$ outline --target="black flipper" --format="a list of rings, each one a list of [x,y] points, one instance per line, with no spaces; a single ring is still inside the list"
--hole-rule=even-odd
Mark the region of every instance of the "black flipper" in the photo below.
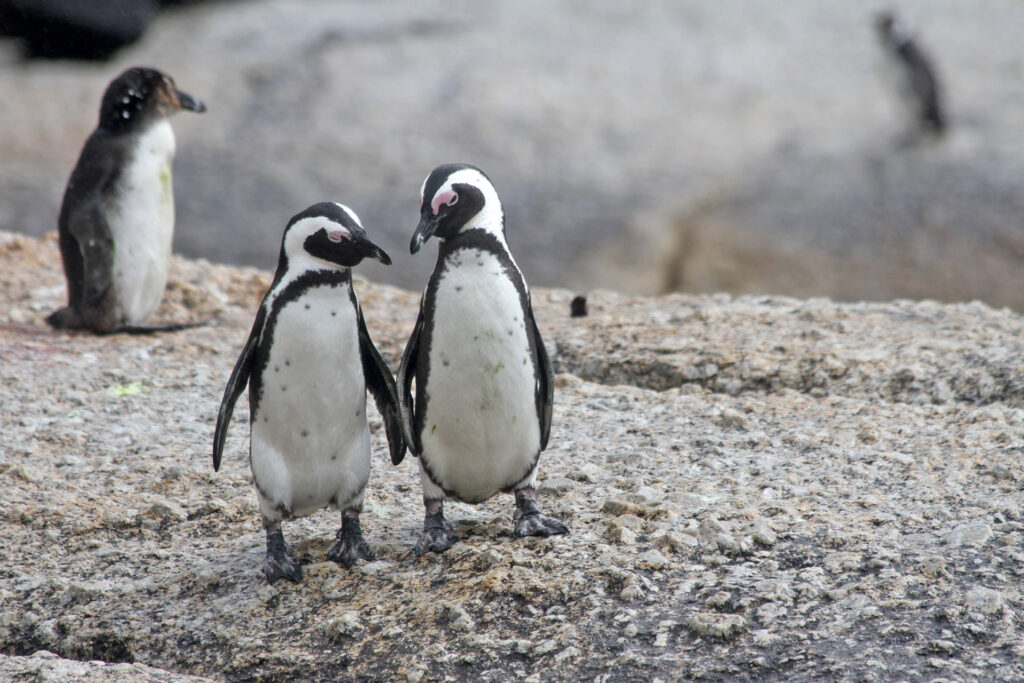
[[[114,315],[114,294],[112,274],[114,249],[112,233],[98,199],[67,213],[62,213],[59,227],[61,252],[67,283],[69,304],[66,310],[62,309],[47,318],[48,323],[57,328],[82,328],[101,333],[112,332],[116,326]]]
[[[59,312],[47,320],[56,327],[89,329],[98,332],[110,332],[116,327],[114,299],[113,267],[114,253],[113,233],[106,218],[107,203],[118,190],[119,170],[124,164],[129,152],[126,144],[114,144],[107,133],[97,129],[88,139],[66,186],[58,219],[59,244],[67,283],[69,312]]]
[[[554,378],[553,369],[542,338],[535,321],[531,305],[528,310],[537,357],[537,365],[538,381],[535,391],[535,397],[538,415],[540,422],[541,450],[545,449],[547,445],[552,421]]]
[[[424,317],[421,303],[420,312],[413,331],[405,349],[400,365],[397,382],[400,393],[400,410],[402,427],[405,434],[405,438],[410,451],[415,457],[419,457],[422,447],[415,432],[415,422],[414,401],[411,388],[412,382],[416,375],[421,333],[424,325]]]
[[[78,244],[82,258],[82,287],[80,305],[89,308],[102,306],[112,288],[114,246],[112,233],[103,211],[97,204],[79,212],[70,222],[69,229]]]
[[[257,347],[263,330],[265,319],[264,307],[261,305],[246,344],[236,362],[224,393],[218,414],[213,445],[213,464],[215,471],[219,470],[223,448],[228,428],[236,402],[248,383]]]
[[[399,398],[395,382],[391,371],[375,346],[367,330],[361,309],[356,303],[360,352],[366,388],[372,395],[384,422],[392,464],[397,465],[404,459],[406,448],[405,437],[403,432]]]

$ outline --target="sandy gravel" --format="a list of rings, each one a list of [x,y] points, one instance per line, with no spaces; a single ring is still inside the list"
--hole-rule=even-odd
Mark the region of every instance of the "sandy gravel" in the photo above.
[[[362,526],[379,559],[346,570],[323,560],[338,519],[326,511],[287,525],[286,534],[309,559],[303,583],[267,585],[260,572],[263,538],[247,465],[245,405],[237,411],[220,473],[211,470],[210,443],[220,395],[270,273],[176,259],[159,320],[214,320],[207,328],[150,337],[70,335],[48,331],[41,318],[64,299],[55,240],[4,236],[0,238],[0,648],[0,676],[16,680],[341,680],[725,680],[1020,680],[1024,675],[1024,575],[1022,353],[1024,317],[978,304],[838,304],[825,300],[675,296],[651,300],[592,291],[589,318],[569,319],[570,291],[536,289],[535,308],[559,371],[552,441],[541,462],[542,505],[572,525],[568,538],[513,540],[509,496],[479,506],[449,505],[463,542],[441,556],[411,557],[422,516],[415,462],[390,466],[378,417],[373,417],[374,465]],[[371,332],[393,365],[413,324],[418,294],[356,280]]]

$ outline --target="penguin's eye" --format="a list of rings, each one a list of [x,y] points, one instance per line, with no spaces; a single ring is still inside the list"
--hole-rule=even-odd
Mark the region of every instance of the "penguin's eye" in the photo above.
[[[436,193],[432,201],[431,207],[433,215],[437,216],[443,205],[450,207],[458,203],[458,195],[455,191],[448,190]]]
[[[350,234],[347,230],[341,229],[327,229],[326,227],[320,229],[326,231],[328,240],[333,243],[340,243],[347,239],[351,238]]]

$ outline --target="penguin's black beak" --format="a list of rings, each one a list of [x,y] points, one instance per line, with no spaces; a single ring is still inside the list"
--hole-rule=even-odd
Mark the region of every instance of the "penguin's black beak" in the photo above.
[[[392,264],[391,258],[385,251],[364,236],[360,236],[357,240],[357,245],[366,257],[375,259],[388,266]]]
[[[410,254],[416,254],[422,246],[435,232],[440,222],[440,215],[434,215],[426,214],[421,216],[421,219],[412,237],[410,244]]]
[[[205,112],[208,109],[203,101],[193,96],[179,90],[175,90],[175,95],[182,109],[193,111],[199,113]]]

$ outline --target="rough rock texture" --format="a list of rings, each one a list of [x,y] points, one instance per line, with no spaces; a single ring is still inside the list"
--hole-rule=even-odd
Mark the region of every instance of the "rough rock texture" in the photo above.
[[[210,445],[219,397],[270,274],[176,258],[159,320],[214,319],[208,328],[150,337],[72,335],[48,331],[41,318],[64,298],[55,239],[0,238],[0,538],[0,676],[16,680],[326,680],[553,680],[642,681],[691,677],[714,680],[1020,680],[1024,675],[1024,531],[1023,317],[977,304],[945,306],[930,302],[844,305],[822,300],[673,296],[653,300],[593,292],[588,318],[569,318],[569,291],[535,289],[537,316],[559,370],[554,427],[539,477],[543,505],[572,526],[570,537],[523,540],[511,538],[511,500],[506,495],[478,507],[450,505],[462,541],[442,556],[411,557],[422,516],[415,462],[390,467],[379,419],[373,414],[374,466],[362,526],[379,559],[347,570],[323,560],[339,518],[328,510],[286,526],[286,534],[309,560],[302,585],[267,585],[260,571],[264,540],[246,461],[246,407],[238,408],[220,473],[211,471]],[[393,365],[413,324],[419,295],[359,279],[356,284],[371,332]]]
[[[788,0],[786,7],[736,0],[626,3],[616,0],[447,0],[441,3],[416,0],[249,0],[195,4],[159,15],[144,37],[108,63],[23,62],[13,42],[0,40],[0,198],[0,229],[42,235],[53,230],[64,185],[95,119],[100,93],[115,74],[136,63],[159,66],[209,106],[207,114],[176,116],[177,251],[195,257],[273,268],[283,225],[294,212],[319,200],[350,203],[389,254],[404,249],[417,220],[418,188],[438,163],[468,160],[489,172],[506,205],[510,241],[533,284],[622,291],[765,292],[862,300],[905,297],[963,301],[975,298],[1024,310],[1023,146],[1021,140],[1024,2],[987,0],[984,12],[961,0],[902,0],[898,9],[932,55],[948,94],[950,136],[922,150],[897,147],[907,123],[873,28],[873,14],[884,5],[843,0]],[[373,280],[419,290],[432,264],[425,258],[398,269],[369,264],[364,272]]]

